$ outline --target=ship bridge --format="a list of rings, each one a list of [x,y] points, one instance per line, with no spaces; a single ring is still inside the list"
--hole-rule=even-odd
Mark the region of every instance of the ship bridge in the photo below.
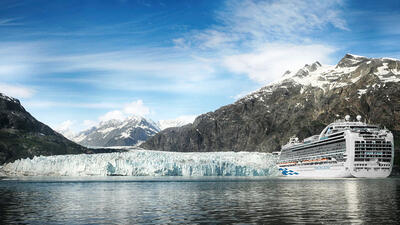
[[[344,120],[341,119],[334,122],[330,124],[323,130],[319,136],[319,139],[323,138],[330,135],[341,131],[347,130],[360,131],[358,132],[365,131],[377,131],[379,130],[379,126],[375,125],[371,125],[364,122],[361,122],[361,116],[359,115],[356,117],[357,121],[350,121],[350,117],[351,116],[347,115]]]

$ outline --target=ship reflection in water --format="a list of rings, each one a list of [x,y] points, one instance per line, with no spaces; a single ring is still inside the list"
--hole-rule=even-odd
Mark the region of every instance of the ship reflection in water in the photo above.
[[[290,224],[296,223],[317,224],[323,223],[334,224],[361,223],[396,224],[400,214],[400,178],[376,179],[354,179],[302,180],[279,178],[170,178],[139,178],[113,177],[111,178],[98,178],[86,180],[58,178],[15,180],[0,180],[0,223],[30,223],[41,224],[45,223],[64,224],[136,224],[141,223],[154,224],[177,223],[257,223]]]

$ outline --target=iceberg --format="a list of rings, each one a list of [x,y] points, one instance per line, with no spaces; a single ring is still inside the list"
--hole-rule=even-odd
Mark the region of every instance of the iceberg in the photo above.
[[[71,155],[40,156],[29,159],[20,159],[12,163],[4,164],[0,169],[0,174],[8,176],[278,176],[278,171],[276,164],[278,157],[269,153],[247,152],[217,152],[195,153],[168,152],[147,150],[133,150],[128,152],[118,153],[87,154]]]

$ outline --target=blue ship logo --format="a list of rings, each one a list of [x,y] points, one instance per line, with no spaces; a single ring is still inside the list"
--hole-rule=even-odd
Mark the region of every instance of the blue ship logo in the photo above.
[[[283,175],[287,176],[288,175],[298,175],[299,173],[292,170],[290,170],[286,168],[279,168],[279,169]]]

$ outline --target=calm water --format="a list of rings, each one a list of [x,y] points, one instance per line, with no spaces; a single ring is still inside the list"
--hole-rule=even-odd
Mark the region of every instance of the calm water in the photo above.
[[[255,178],[142,178],[110,177],[108,178],[75,179],[67,178],[28,178],[21,180],[0,180],[0,223],[59,224],[122,224],[209,223],[284,224],[302,223],[313,224],[372,224],[394,224],[400,221],[400,178],[378,179],[341,179],[319,180],[302,180]]]

